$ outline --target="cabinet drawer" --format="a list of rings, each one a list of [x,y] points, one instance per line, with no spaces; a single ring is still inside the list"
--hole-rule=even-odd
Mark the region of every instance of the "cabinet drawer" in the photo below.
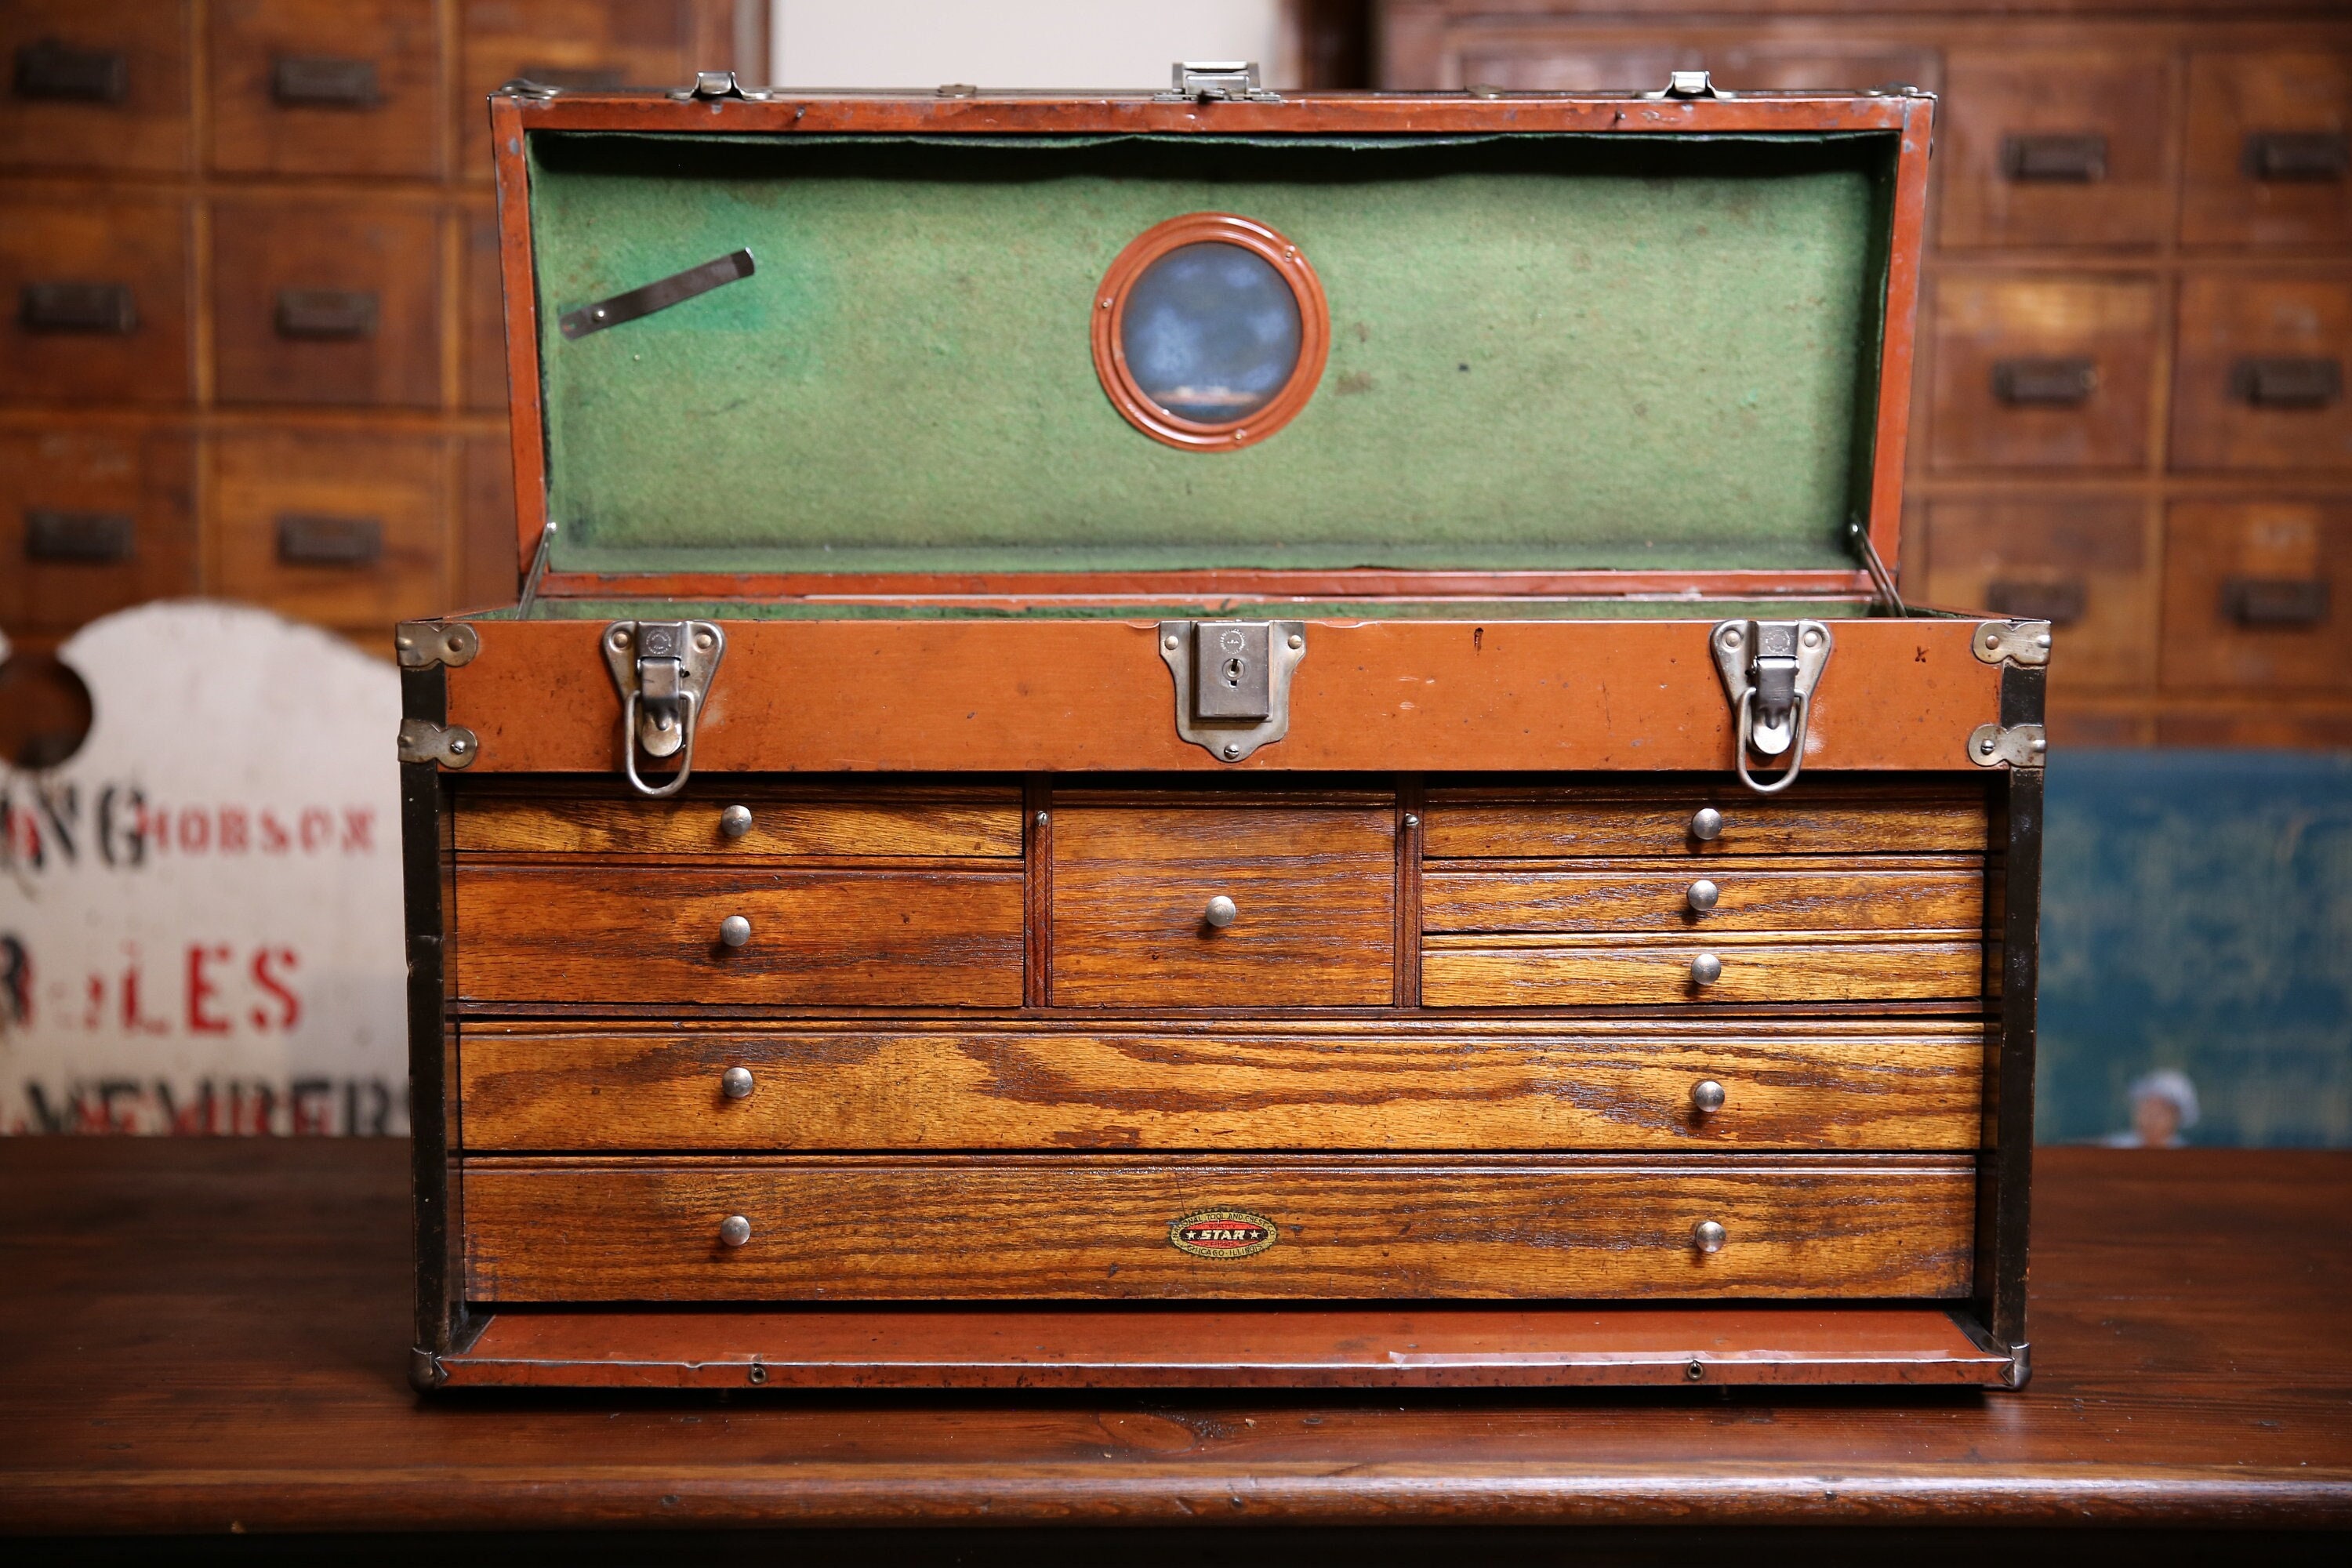
[[[1965,1295],[1970,1278],[1975,1169],[1965,1155],[1638,1159],[1565,1156],[1447,1161],[1317,1157],[1176,1160],[1116,1156],[599,1163],[468,1162],[464,1171],[467,1296],[479,1301],[1132,1298],[1648,1297],[1916,1298]],[[1205,1258],[1179,1250],[1171,1235],[1186,1217],[1223,1212],[1234,1238],[1271,1235],[1272,1246]],[[1694,1228],[1710,1223],[1724,1232],[1718,1250],[1700,1251]],[[730,1247],[720,1233],[729,1217],[748,1221],[748,1238]]]
[[[288,174],[330,174],[429,178],[439,173],[444,117],[436,0],[216,0],[210,10],[211,166],[223,172]]]
[[[467,1000],[856,1006],[1020,1006],[1024,953],[1023,878],[1017,873],[739,869],[719,872],[591,867],[536,868],[467,864],[459,868],[455,893],[458,995]],[[739,917],[750,927],[740,946],[728,943],[726,922]]]
[[[1391,804],[1311,804],[1238,798],[1214,805],[1055,803],[1052,816],[1052,999],[1056,1005],[1265,1006],[1386,1005],[1394,998],[1395,811]],[[1234,918],[1221,929],[1207,918],[1212,899],[1230,899]]]
[[[485,100],[509,80],[520,78],[572,91],[608,91],[629,88],[674,89],[690,81],[697,68],[714,68],[728,63],[717,53],[695,55],[688,47],[697,8],[691,0],[464,0],[459,15],[460,44],[457,141],[460,171],[466,178],[488,180],[493,173]],[[746,79],[768,79],[763,70]]]
[[[1733,784],[1667,774],[1650,786],[1482,787],[1430,790],[1425,814],[1423,851],[1431,860],[1769,854],[1981,852],[1987,846],[1988,816],[1983,787],[1804,779],[1784,795],[1760,798]],[[1712,840],[1696,837],[1697,816],[1712,811],[1720,824]]]
[[[0,198],[0,397],[79,402],[178,403],[192,395],[187,235],[191,219],[186,204],[170,199],[23,196]]]
[[[1423,928],[1427,932],[1687,931],[1702,937],[1714,931],[1981,931],[1984,878],[1980,863],[1937,861],[1906,864],[1790,857],[1779,859],[1717,858],[1696,869],[1686,861],[1602,864],[1585,862],[1449,868],[1444,862],[1428,868],[1423,885]]]
[[[2184,469],[2342,469],[2352,467],[2352,403],[2347,400],[2347,375],[2352,375],[2352,283],[2335,277],[2206,275],[2184,277],[2181,287],[2179,342],[2172,431],[2173,466]]]
[[[2352,691],[2352,502],[2181,502],[2173,503],[2168,519],[2161,681],[2168,689],[2310,690],[2315,693]]]
[[[2258,53],[2200,53],[2191,56],[2189,69],[2189,123],[2180,237],[2190,246],[2322,246],[2352,243],[2352,52],[2312,50]]]
[[[1927,507],[1927,603],[1949,606],[1979,606],[2000,615],[2050,621],[2054,643],[2050,672],[2053,691],[2144,684],[2152,677],[2158,589],[2148,507],[2135,499],[2049,498],[1988,500],[1937,500]]]
[[[0,68],[10,72],[8,89],[0,99],[0,167],[169,173],[190,166],[190,71],[186,0],[113,0],[98,6],[82,0],[12,0],[0,13]]]
[[[2078,279],[1991,277],[1946,273],[1936,282],[1931,457],[1937,468],[2001,467],[2084,469],[2138,468],[2146,462],[2159,320],[2158,284],[2147,278]]]
[[[0,623],[13,628],[68,631],[95,617],[145,599],[192,594],[197,585],[192,500],[194,482],[194,444],[184,436],[76,430],[0,436]]]
[[[2168,62],[2164,54],[2100,51],[1954,53],[1948,62],[1948,129],[1941,146],[1940,243],[1948,247],[2157,246],[2168,227]]]
[[[1487,1007],[1972,1000],[1984,993],[1983,946],[1978,940],[1910,941],[1825,939],[1822,935],[1759,938],[1752,933],[1726,932],[1653,940],[1528,935],[1431,935],[1423,942],[1422,998],[1429,1007]],[[1710,956],[1721,966],[1717,979],[1701,984],[1699,962]]]
[[[1103,1150],[1507,1151],[1671,1148],[1963,1150],[1977,1145],[1987,1040],[1982,1026],[1913,1021],[1866,1026],[1620,1024],[1580,1030],[1424,1022],[1380,1029],[1243,1021],[1204,1029],[996,1025],[704,1031],[466,1025],[460,1048],[465,1141],[474,1152]],[[1721,1087],[1724,1100],[1712,1112],[1696,1109],[1692,1090],[1703,1081]]]
[[[207,543],[223,595],[264,604],[287,615],[363,634],[388,652],[392,623],[446,608],[444,564],[447,514],[445,446],[435,439],[313,434],[225,434],[215,442]]]
[[[829,798],[810,790],[705,776],[677,798],[653,801],[606,794],[470,792],[460,797],[456,813],[455,847],[462,853],[575,853],[744,861],[787,858],[879,857],[1019,858],[1023,852],[1019,793],[1013,789],[980,790],[861,786],[852,798]],[[749,813],[749,826],[730,837],[721,818],[738,805]]]
[[[433,208],[393,204],[240,202],[218,203],[214,215],[217,389],[223,402],[367,405],[436,408],[440,402],[438,216]]]

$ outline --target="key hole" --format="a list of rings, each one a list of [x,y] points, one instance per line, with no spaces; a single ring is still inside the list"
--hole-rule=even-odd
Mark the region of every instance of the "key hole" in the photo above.
[[[1223,670],[1223,680],[1227,686],[1237,689],[1241,682],[1244,667],[1244,659],[1238,658],[1227,659]]]

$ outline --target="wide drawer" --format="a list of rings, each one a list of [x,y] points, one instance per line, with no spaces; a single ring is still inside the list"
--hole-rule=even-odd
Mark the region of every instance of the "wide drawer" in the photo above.
[[[1977,1146],[1987,1039],[1984,1026],[1921,1020],[1863,1025],[1599,1024],[1574,1029],[1506,1024],[1396,1023],[1372,1032],[1353,1026],[1234,1022],[1208,1026],[1045,1027],[1015,1024],[740,1029],[620,1029],[518,1024],[463,1026],[460,1051],[465,1141],[476,1152],[716,1150],[1525,1150],[1678,1148],[1959,1150]]]
[[[1018,790],[954,791],[871,785],[851,797],[834,798],[785,785],[738,783],[715,778],[676,799],[646,800],[612,794],[474,792],[458,801],[453,839],[459,853],[682,857],[732,861],[780,858],[1016,858],[1024,853]]]
[[[1979,931],[1982,926],[1984,890],[1981,861],[1720,857],[1705,865],[1701,878],[1685,860],[1435,865],[1425,872],[1423,888],[1423,930],[1430,932],[1642,931]]]
[[[1706,937],[1617,938],[1536,935],[1435,935],[1423,939],[1421,999],[1429,1007],[1484,1007],[1837,1002],[1960,1001],[1979,997],[1984,991],[1984,946],[1976,940],[1839,940],[1826,932],[1775,936],[1727,932]],[[1706,979],[1708,959],[1720,967]]]
[[[907,1006],[1018,1006],[1023,1000],[1024,880],[1018,871],[697,870],[462,864],[457,875],[455,963],[460,999],[472,1001]],[[749,923],[740,944],[730,943],[727,921]]]
[[[1104,1298],[1925,1298],[1965,1295],[1971,1275],[1975,1161],[1965,1155],[1727,1156],[1675,1161],[1602,1156],[1533,1156],[1444,1161],[1311,1156],[1185,1160],[1100,1156],[919,1160],[587,1162],[469,1161],[464,1170],[466,1295],[476,1302]],[[1720,1226],[1718,1248],[1704,1250],[1699,1226]],[[1188,1241],[1213,1256],[1181,1250],[1175,1237],[1189,1220]],[[730,1219],[744,1221],[735,1246],[722,1236]]]
[[[1430,790],[1425,812],[1423,853],[1432,859],[1839,853],[1917,854],[1983,851],[1988,840],[1988,810],[1982,784],[1926,784],[1892,781],[1802,780],[1786,795],[1759,799],[1731,782],[1665,776],[1654,786],[1469,787]],[[1700,812],[1715,813],[1715,837],[1698,837]]]

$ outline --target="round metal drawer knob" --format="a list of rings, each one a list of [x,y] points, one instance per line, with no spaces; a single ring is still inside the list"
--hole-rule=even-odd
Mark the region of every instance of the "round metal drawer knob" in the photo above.
[[[1238,917],[1237,906],[1229,897],[1219,895],[1211,899],[1206,905],[1203,918],[1209,926],[1221,929],[1231,926]]]
[[[1702,1221],[1694,1226],[1692,1233],[1694,1244],[1701,1253],[1716,1253],[1724,1247],[1727,1239],[1727,1232],[1720,1224],[1711,1221]]]
[[[1713,841],[1720,836],[1724,826],[1724,820],[1720,812],[1714,807],[1705,807],[1696,812],[1691,820],[1689,830],[1691,837],[1703,842]]]
[[[1723,966],[1719,958],[1712,953],[1700,953],[1692,960],[1689,972],[1692,984],[1700,986],[1711,985],[1719,980],[1723,972]]]
[[[740,1067],[730,1067],[722,1074],[721,1086],[725,1096],[731,1100],[740,1100],[751,1095],[755,1086],[754,1078],[750,1070]]]
[[[730,1247],[742,1247],[751,1239],[751,1226],[747,1217],[737,1215],[729,1216],[721,1222],[719,1231],[720,1241]]]
[[[751,831],[753,825],[753,817],[749,808],[740,805],[732,805],[723,809],[719,821],[720,831],[725,837],[731,839],[743,837]]]
[[[721,923],[719,935],[722,942],[731,948],[740,948],[748,942],[751,934],[751,923],[745,917],[736,915],[727,917]]]
[[[1712,1113],[1720,1110],[1726,1102],[1726,1090],[1718,1081],[1705,1079],[1693,1085],[1690,1093],[1692,1104],[1701,1113]]]
[[[1710,880],[1700,879],[1690,885],[1686,896],[1689,909],[1702,913],[1714,910],[1718,902],[1720,891],[1717,884]]]

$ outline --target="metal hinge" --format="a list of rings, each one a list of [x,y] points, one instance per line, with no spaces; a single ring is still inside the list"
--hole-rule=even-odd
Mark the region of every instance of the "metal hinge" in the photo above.
[[[1164,621],[1158,626],[1157,647],[1175,679],[1176,728],[1182,740],[1202,746],[1224,763],[1237,763],[1286,735],[1292,676],[1306,652],[1305,622]]]
[[[1257,62],[1223,61],[1211,62],[1183,61],[1171,66],[1171,89],[1155,95],[1155,101],[1235,101],[1282,102],[1280,95],[1261,87]]]
[[[676,794],[691,774],[695,722],[706,705],[709,689],[724,652],[725,636],[718,625],[704,621],[672,622],[621,621],[608,625],[600,641],[612,675],[624,700],[622,744],[625,777],[636,792],[656,799]],[[635,767],[638,749],[657,759],[677,755],[680,763],[667,783],[657,787],[647,784]]]
[[[445,727],[422,719],[405,718],[400,723],[397,743],[398,760],[404,763],[437,763],[446,768],[462,770],[472,763],[478,753],[478,739],[471,730],[459,726]]]
[[[1811,698],[1834,645],[1828,626],[1815,619],[1787,622],[1725,621],[1710,632],[1710,646],[1736,715],[1735,767],[1741,783],[1757,794],[1776,794],[1793,784],[1801,773]],[[1785,771],[1770,784],[1759,784],[1748,769],[1749,751],[1765,757],[1788,756]]]
[[[1992,621],[1980,624],[1971,640],[1971,648],[1978,659],[1988,664],[2011,664],[2032,667],[2047,666],[2052,647],[2052,625],[2047,621]]]
[[[667,96],[677,101],[709,101],[728,100],[745,101],[767,101],[772,95],[766,90],[747,89],[740,84],[734,72],[728,70],[697,71],[694,82],[688,88],[670,91]]]
[[[2005,727],[1993,722],[1975,728],[1968,742],[1969,759],[1979,766],[1992,767],[2005,763],[2014,768],[2043,768],[2047,747],[2043,725],[2023,724]]]
[[[424,669],[438,666],[461,667],[470,662],[479,651],[478,635],[469,623],[422,620],[399,623],[394,630],[397,664],[403,668]]]
[[[1719,92],[1712,84],[1710,72],[1704,70],[1672,70],[1666,87],[1659,91],[1643,95],[1649,99],[1670,100],[1717,99],[1729,95]]]

